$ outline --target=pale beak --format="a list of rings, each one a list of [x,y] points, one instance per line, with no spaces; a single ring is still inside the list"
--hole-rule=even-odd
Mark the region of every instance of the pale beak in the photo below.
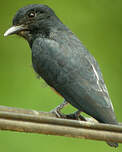
[[[17,25],[19,26],[13,26],[8,29],[4,34],[4,36],[6,36],[10,35],[15,34],[23,30],[24,30],[28,29],[26,27],[22,25]]]

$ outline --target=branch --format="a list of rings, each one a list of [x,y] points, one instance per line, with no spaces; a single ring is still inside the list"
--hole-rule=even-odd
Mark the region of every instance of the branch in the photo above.
[[[89,122],[74,120],[65,119],[57,118],[55,114],[54,113],[46,112],[41,112],[34,110],[28,110],[17,108],[8,107],[4,106],[0,106],[0,130],[6,130],[22,132],[36,133],[52,135],[63,136],[79,138],[91,139],[96,140],[109,141],[114,142],[118,142],[122,143],[122,126],[120,125],[113,125],[97,123],[93,121],[91,122],[91,119],[87,119]]]

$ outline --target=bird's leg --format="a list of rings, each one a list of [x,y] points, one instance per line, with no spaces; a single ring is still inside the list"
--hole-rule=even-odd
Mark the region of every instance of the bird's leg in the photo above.
[[[56,107],[55,109],[51,110],[51,112],[56,114],[57,117],[62,118],[68,119],[79,120],[86,121],[86,119],[81,115],[79,114],[83,111],[79,111],[79,110],[74,113],[70,114],[66,115],[68,114],[65,114],[61,113],[61,111],[65,106],[69,104],[68,102],[64,100],[64,102]]]
[[[60,111],[68,104],[68,102],[64,100],[64,102],[56,107],[55,109],[51,110],[51,112],[56,114],[57,117],[62,118],[66,118],[68,116],[64,114],[63,115]]]
[[[81,115],[80,114],[82,111],[79,110],[77,111],[76,112],[72,114],[66,115],[66,118],[69,119],[77,120],[86,121],[86,119]]]

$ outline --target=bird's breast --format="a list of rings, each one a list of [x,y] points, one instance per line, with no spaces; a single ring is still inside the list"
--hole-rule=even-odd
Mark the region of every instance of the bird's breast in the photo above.
[[[47,83],[53,87],[56,86],[60,85],[60,86],[65,84],[69,82],[70,81],[71,81],[70,75],[67,74],[71,71],[70,66],[68,71],[64,58],[63,57],[63,56],[57,54],[57,57],[56,54],[52,56],[50,53],[42,52],[37,55],[33,54],[32,56],[32,60],[33,66],[35,70]]]

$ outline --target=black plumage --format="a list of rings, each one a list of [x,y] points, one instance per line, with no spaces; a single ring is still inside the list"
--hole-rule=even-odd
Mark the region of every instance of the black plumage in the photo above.
[[[15,16],[13,20],[13,27],[8,30],[5,35],[15,34],[15,33],[25,38],[28,42],[32,51],[32,60],[33,66],[36,72],[52,87],[59,93],[64,97],[64,99],[79,110],[84,112],[88,114],[98,120],[99,122],[111,124],[118,124],[115,116],[113,107],[105,84],[99,67],[95,59],[87,50],[76,36],[63,24],[55,14],[52,9],[45,5],[40,5],[34,4],[36,5],[30,5],[20,9]],[[119,145],[116,143],[109,143],[109,145],[116,147]]]

